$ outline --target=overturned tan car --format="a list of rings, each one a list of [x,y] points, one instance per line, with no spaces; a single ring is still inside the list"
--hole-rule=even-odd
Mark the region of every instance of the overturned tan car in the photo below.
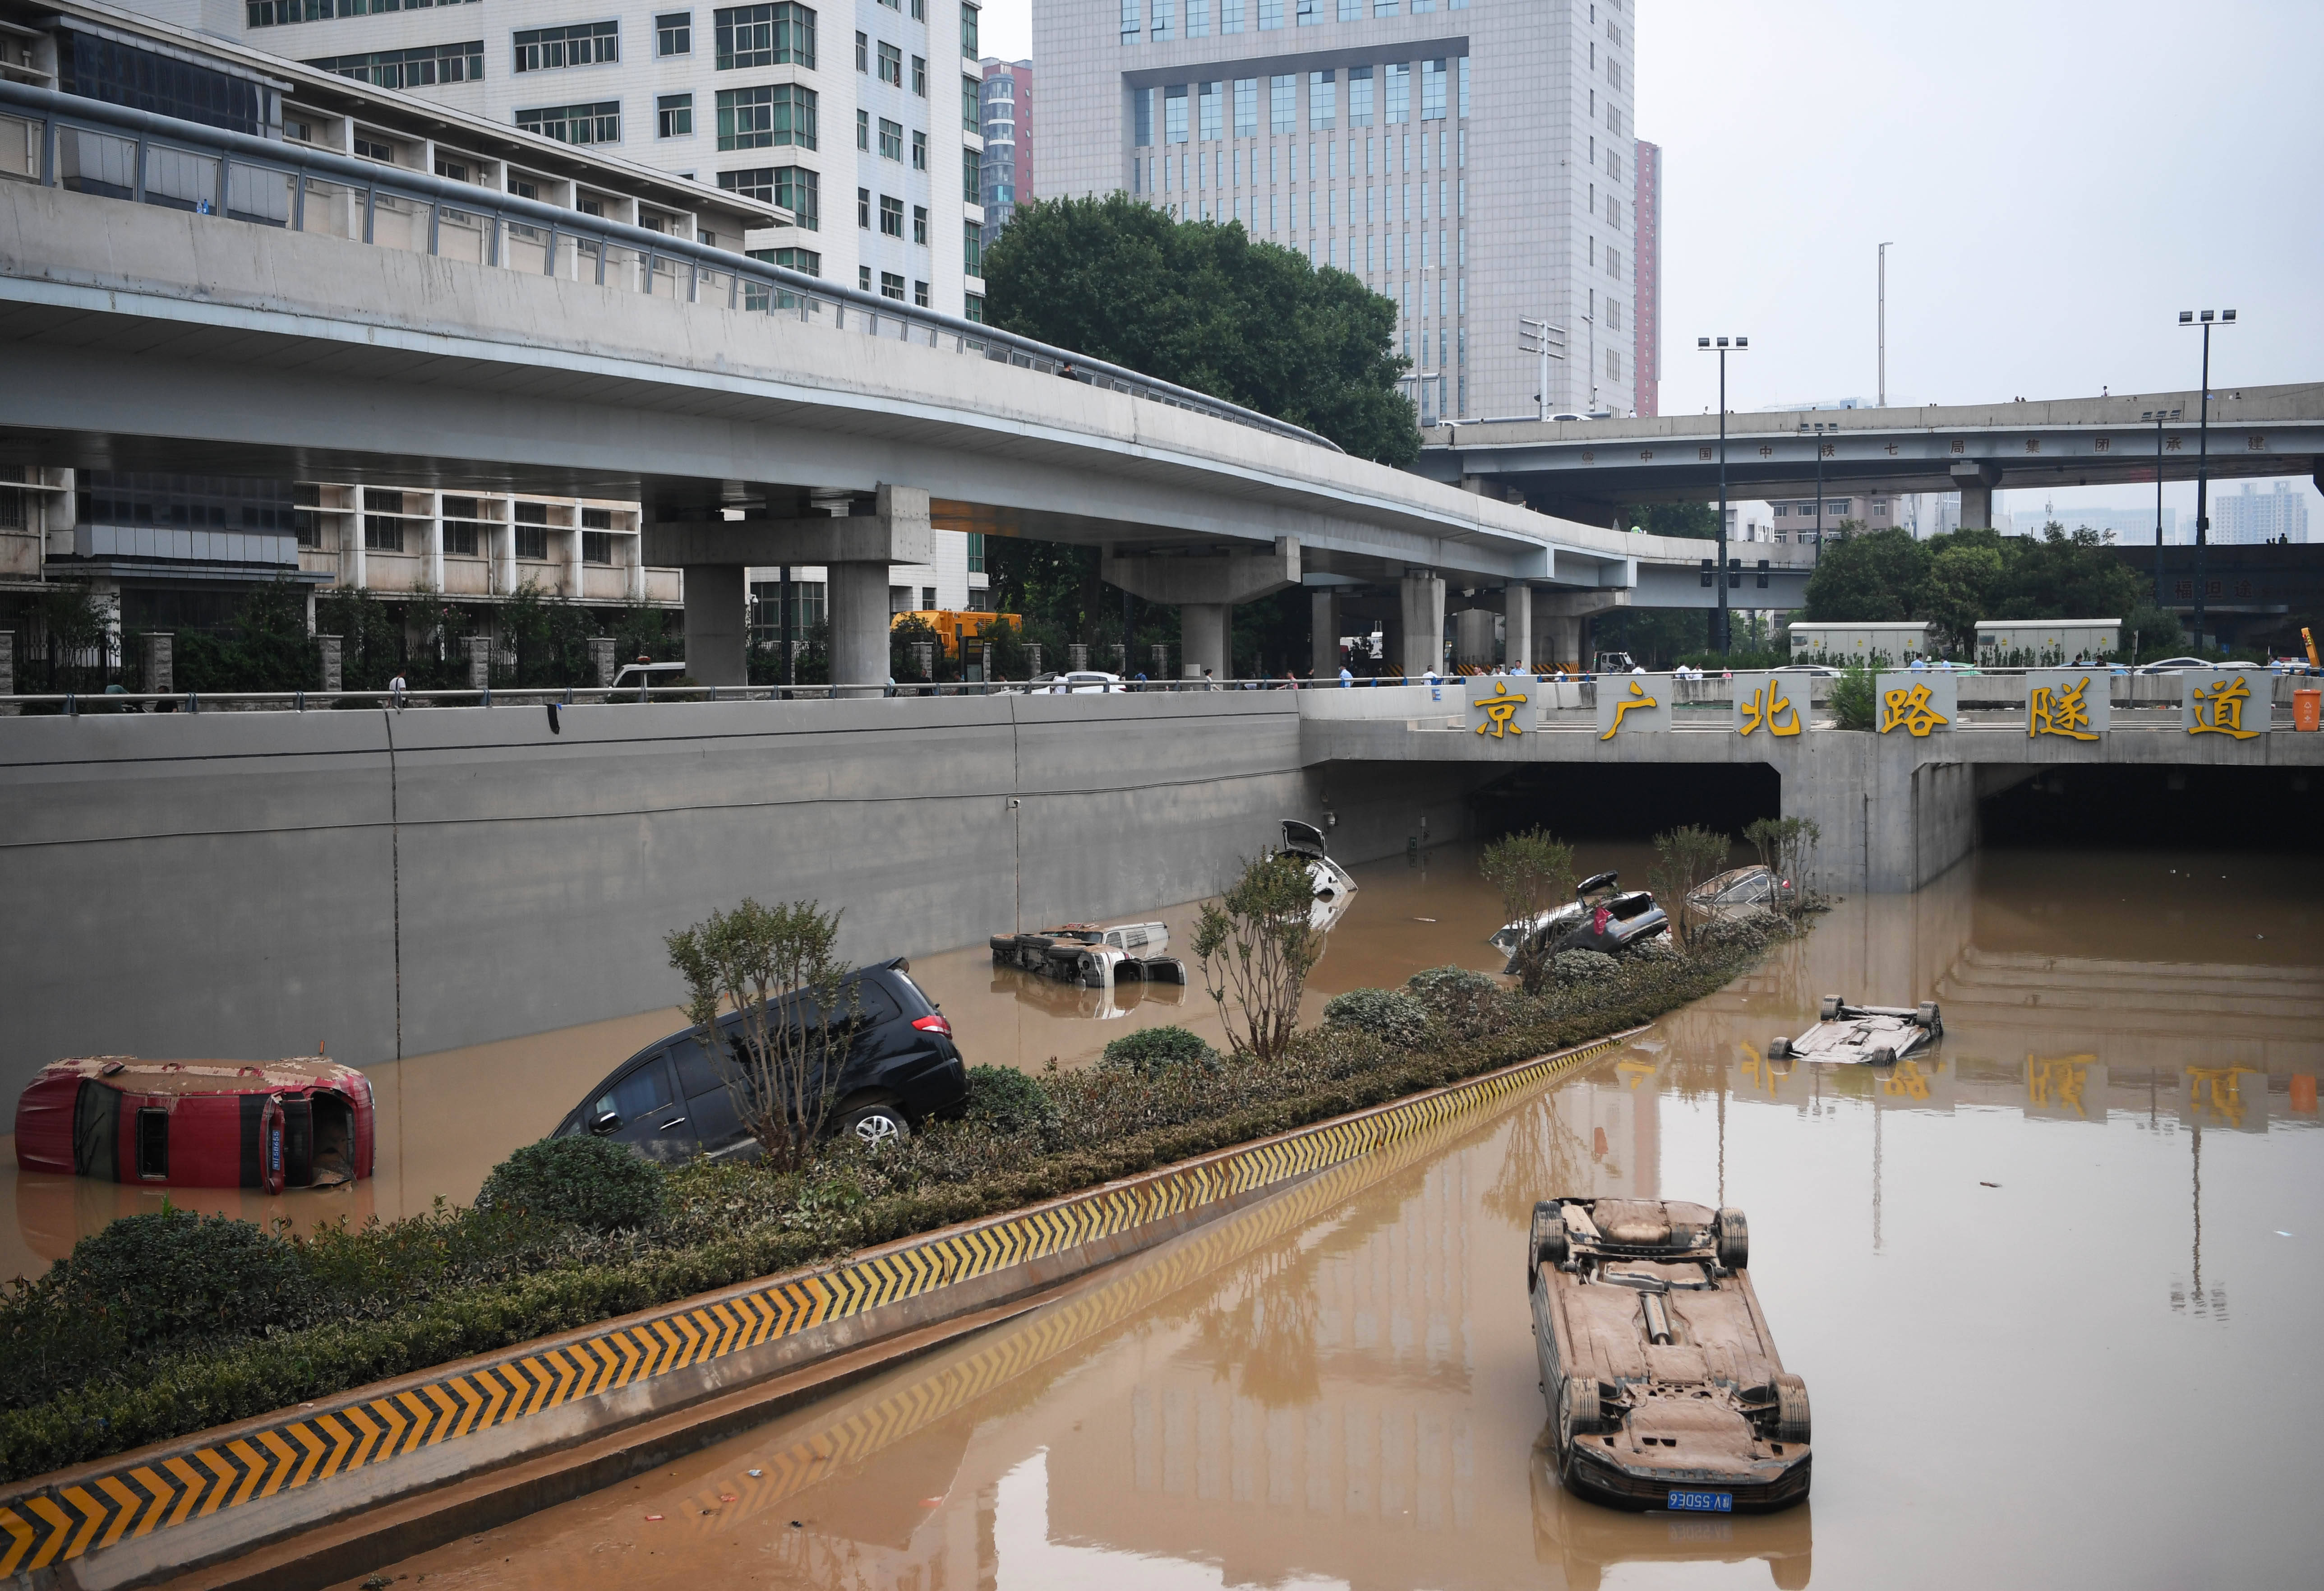
[[[1811,1489],[1810,1413],[1804,1383],[1784,1370],[1748,1275],[1748,1229],[1741,1212],[1674,1201],[1560,1198],[1536,1205],[1528,1246],[1528,1275],[1542,1388],[1550,1408],[1558,1477],[1576,1494],[1616,1507],[1711,1512],[1766,1512],[1803,1501]]]

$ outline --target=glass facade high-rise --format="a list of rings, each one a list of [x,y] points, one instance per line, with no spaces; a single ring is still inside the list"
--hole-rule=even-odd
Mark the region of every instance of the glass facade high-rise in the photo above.
[[[1663,151],[1660,146],[1640,139],[1636,145],[1635,161],[1637,277],[1633,346],[1635,409],[1640,418],[1659,415],[1660,339],[1661,336],[1660,250]]]
[[[1044,87],[1034,193],[1040,198],[1127,190],[1185,218],[1235,223],[1324,267],[1349,271],[1397,304],[1396,351],[1411,360],[1410,389],[1424,420],[1533,414],[1538,363],[1518,348],[1518,318],[1545,319],[1565,331],[1566,360],[1552,367],[1552,412],[1625,413],[1637,404],[1641,243],[1634,106],[1634,0],[1385,0],[1334,5],[1227,0],[1194,7],[1168,0],[1121,0],[1120,11],[1078,0],[1034,0],[1034,44]]]
[[[1016,204],[1033,198],[1033,73],[1030,60],[1006,62],[988,58],[982,62],[983,147],[982,199],[988,239],[1011,218]]]

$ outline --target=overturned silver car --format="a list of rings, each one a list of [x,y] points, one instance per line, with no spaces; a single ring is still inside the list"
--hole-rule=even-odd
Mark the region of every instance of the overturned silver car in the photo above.
[[[1617,873],[1609,871],[1584,879],[1578,887],[1574,902],[1537,915],[1531,920],[1508,923],[1488,940],[1511,959],[1504,973],[1517,974],[1520,949],[1546,939],[1545,953],[1551,955],[1572,949],[1588,949],[1611,955],[1667,931],[1668,917],[1648,891],[1621,892]]]
[[[1283,852],[1305,858],[1313,888],[1314,903],[1309,924],[1316,932],[1327,931],[1344,915],[1357,889],[1356,883],[1347,870],[1328,856],[1323,832],[1313,824],[1287,819],[1281,823]]]
[[[1825,995],[1821,1002],[1818,1025],[1796,1038],[1778,1037],[1770,1040],[1766,1054],[1769,1059],[1794,1059],[1830,1063],[1887,1065],[1931,1048],[1943,1032],[1938,1004],[1925,1001],[1914,1008],[1851,1005],[1837,995]]]
[[[1168,955],[1169,931],[1163,922],[1102,926],[1079,922],[1028,932],[993,935],[988,944],[996,967],[1012,967],[1050,980],[1104,990],[1120,982],[1185,984],[1187,976],[1182,961]]]

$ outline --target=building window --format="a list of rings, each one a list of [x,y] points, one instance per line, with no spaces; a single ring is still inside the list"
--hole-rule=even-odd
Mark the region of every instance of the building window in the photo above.
[[[1410,116],[1410,66],[1406,63],[1390,63],[1385,69],[1386,82],[1384,123],[1390,125],[1408,123]]]
[[[620,142],[619,101],[567,106],[521,108],[515,114],[515,124],[521,129],[573,144],[598,144]]]
[[[717,148],[722,151],[770,146],[773,143],[773,88],[769,88],[722,90],[716,92]]]
[[[913,243],[925,246],[928,242],[928,211],[926,207],[915,206],[913,209]]]
[[[1317,0],[1297,0],[1296,13],[1297,23],[1302,26],[1314,25],[1323,20]]]
[[[1189,134],[1186,88],[1182,85],[1164,88],[1164,138],[1166,143],[1182,144],[1187,142]]]
[[[900,88],[903,80],[902,52],[897,46],[882,42],[878,46],[878,76],[880,79]]]
[[[1198,85],[1197,91],[1199,138],[1207,141],[1216,141],[1222,136],[1223,83],[1206,82]]]
[[[820,276],[821,255],[816,252],[795,246],[749,251],[749,257],[812,276]]]
[[[691,12],[659,14],[656,18],[656,52],[658,57],[682,56],[691,53]]]
[[[975,202],[981,183],[981,156],[975,150],[963,149],[963,189],[965,202]]]
[[[315,60],[306,63],[321,70],[382,88],[410,88],[482,79],[484,76],[484,45],[482,40],[454,44],[362,53]]]
[[[1445,60],[1440,59],[1422,62],[1422,92],[1421,120],[1443,120],[1445,116]]]
[[[776,3],[715,10],[715,69],[722,70],[789,63],[811,69],[816,66],[816,13],[789,0]]]
[[[911,164],[914,170],[925,171],[928,170],[928,149],[927,135],[924,131],[914,130],[911,134]]]
[[[612,535],[609,532],[584,530],[581,536],[584,564],[610,565],[613,562]]]
[[[911,59],[912,90],[916,96],[925,98],[927,95],[927,63],[925,58],[915,56]]]
[[[1621,277],[1621,256],[1618,251],[1609,246],[1606,251],[1606,269],[1609,276],[1618,281]]]
[[[1334,130],[1336,125],[1336,88],[1335,73],[1332,70],[1321,70],[1311,73],[1309,87],[1309,125],[1311,131]]]
[[[865,33],[859,31],[854,34],[854,59],[855,69],[860,73],[869,73],[869,40]]]
[[[1238,138],[1256,137],[1258,130],[1257,109],[1257,79],[1236,79],[1233,86],[1234,118],[1233,135]]]
[[[977,222],[966,220],[964,224],[964,273],[973,277],[982,278],[982,229]],[[979,304],[981,312],[982,300]]]
[[[883,158],[901,162],[903,158],[902,129],[900,125],[881,117],[879,122],[880,143],[879,152]]]
[[[929,283],[924,281],[915,281],[914,285],[913,301],[916,306],[925,309],[931,307]],[[927,606],[934,606],[933,600]]]
[[[965,297],[964,318],[973,323],[984,324],[984,299],[980,295],[970,294]],[[973,537],[973,541],[981,541],[981,537]]]
[[[1141,0],[1121,0],[1120,28],[1120,42],[1126,46],[1136,45],[1142,36],[1141,21]]]
[[[859,266],[859,290],[867,293],[871,291],[872,287],[872,273],[870,266]]]
[[[619,61],[618,21],[610,21],[558,27],[520,31],[514,34],[514,69],[519,73]]]
[[[856,147],[860,150],[868,152],[870,148],[870,111],[859,108],[856,113]]]
[[[366,550],[401,552],[403,549],[401,515],[404,510],[404,497],[401,492],[365,487],[362,495],[364,508],[381,512],[367,512],[364,517],[364,544]]]
[[[973,60],[980,58],[980,8],[973,5],[963,5],[961,11],[960,42],[963,58]]]
[[[1258,0],[1258,23],[1260,31],[1279,29],[1284,25],[1283,15],[1283,0]]]
[[[880,200],[880,231],[884,235],[900,239],[904,235],[902,201],[899,199],[882,195]]]
[[[880,292],[881,296],[899,301],[903,301],[905,298],[905,279],[899,273],[881,272],[880,275]]]
[[[858,188],[858,214],[859,228],[869,229],[871,226],[871,194],[869,189]],[[868,273],[865,282],[868,287]]]
[[[657,101],[657,136],[664,139],[691,136],[694,131],[692,111],[692,93],[659,96]]]
[[[1270,133],[1277,134],[1291,134],[1296,130],[1296,77],[1291,74],[1273,75],[1269,80],[1270,100]]]
[[[1176,0],[1151,0],[1151,38],[1156,41],[1167,41],[1175,38],[1175,11]]]
[[[962,116],[964,130],[973,133],[979,132],[978,97],[978,79],[964,76],[962,79]]]

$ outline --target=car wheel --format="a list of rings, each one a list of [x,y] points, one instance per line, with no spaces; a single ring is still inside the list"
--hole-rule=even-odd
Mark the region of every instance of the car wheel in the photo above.
[[[1767,1047],[1766,1057],[1771,1059],[1779,1059],[1787,1058],[1791,1053],[1791,1041],[1786,1037],[1778,1036],[1771,1040]]]
[[[1539,1265],[1562,1266],[1569,1256],[1568,1232],[1558,1205],[1544,1200],[1535,1206],[1531,1230],[1532,1262],[1528,1269],[1528,1287],[1532,1286]]]
[[[1938,1004],[1934,1002],[1923,1002],[1919,1004],[1916,1015],[1917,1024],[1934,1033],[1941,1031]]]
[[[1811,1417],[1808,1395],[1803,1382],[1798,1375],[1787,1374],[1777,1376],[1775,1383],[1777,1411],[1775,1440],[1784,1444],[1808,1444],[1811,1440]]]
[[[1838,1020],[1843,1002],[1840,996],[1826,995],[1821,998],[1819,1008],[1819,1021],[1829,1022]]]
[[[1877,1067],[1894,1065],[1898,1058],[1893,1048],[1884,1046],[1871,1050],[1867,1058],[1868,1064]]]
[[[909,1124],[899,1107],[890,1103],[877,1102],[858,1106],[845,1113],[840,1122],[839,1132],[851,1135],[868,1147],[876,1148],[909,1138]]]
[[[1562,1434],[1568,1453],[1577,1437],[1596,1431],[1601,1419],[1601,1408],[1599,1384],[1595,1378],[1569,1375],[1561,1387]]]
[[[1739,1208],[1723,1207],[1717,1212],[1716,1253],[1719,1264],[1726,1270],[1738,1272],[1747,1268],[1748,1262],[1748,1226],[1744,1214]]]

